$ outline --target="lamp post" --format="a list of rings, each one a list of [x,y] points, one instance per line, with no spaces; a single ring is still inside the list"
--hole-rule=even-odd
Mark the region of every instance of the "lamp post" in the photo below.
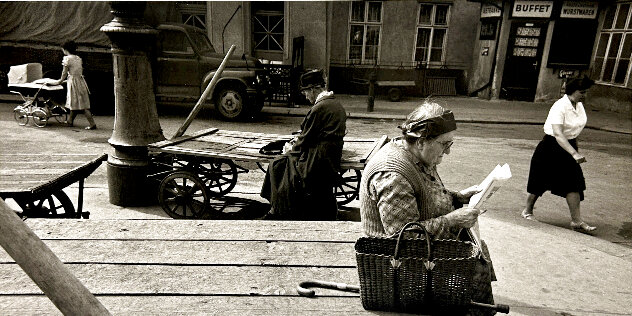
[[[153,87],[151,64],[148,57],[149,47],[153,46],[158,32],[144,23],[143,17],[146,2],[124,2],[112,1],[110,6],[114,19],[99,29],[109,37],[112,47],[115,101],[115,110],[114,129],[111,137],[108,141],[114,149],[114,154],[109,156],[107,163],[107,171],[110,203],[121,206],[149,205],[155,203],[156,197],[152,197],[152,191],[146,176],[149,167],[148,144],[165,139],[158,118]]]

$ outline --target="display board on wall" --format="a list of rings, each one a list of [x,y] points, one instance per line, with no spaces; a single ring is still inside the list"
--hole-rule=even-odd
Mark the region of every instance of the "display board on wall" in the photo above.
[[[481,27],[479,37],[480,40],[495,40],[498,26],[498,19],[482,19],[481,22]]]

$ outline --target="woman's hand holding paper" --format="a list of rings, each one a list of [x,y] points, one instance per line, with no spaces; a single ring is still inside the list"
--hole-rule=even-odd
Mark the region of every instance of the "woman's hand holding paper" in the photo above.
[[[460,203],[466,204],[469,203],[470,198],[475,194],[479,193],[482,190],[480,190],[478,185],[474,185],[462,190],[457,193],[457,197]]]
[[[478,217],[482,212],[481,210],[467,207],[465,208],[461,208],[449,213],[443,216],[448,220],[450,226],[465,228],[469,228],[473,227],[476,223]]]

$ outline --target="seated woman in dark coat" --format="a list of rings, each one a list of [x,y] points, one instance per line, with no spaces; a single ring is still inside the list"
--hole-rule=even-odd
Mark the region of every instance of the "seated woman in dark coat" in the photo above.
[[[301,124],[299,134],[290,144],[286,154],[270,163],[262,189],[261,196],[269,200],[271,204],[271,209],[266,218],[279,219],[308,220],[335,220],[337,213],[337,204],[333,191],[339,171],[343,145],[343,138],[346,132],[346,113],[343,107],[325,87],[325,81],[321,70],[313,70],[302,75],[300,79],[301,91],[313,105]]]

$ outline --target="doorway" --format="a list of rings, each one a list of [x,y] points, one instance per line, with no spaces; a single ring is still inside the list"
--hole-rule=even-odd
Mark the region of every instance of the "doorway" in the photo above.
[[[511,25],[509,40],[500,94],[500,98],[512,100],[530,101],[534,101],[541,62],[541,57],[547,29],[548,21],[514,21]]]

